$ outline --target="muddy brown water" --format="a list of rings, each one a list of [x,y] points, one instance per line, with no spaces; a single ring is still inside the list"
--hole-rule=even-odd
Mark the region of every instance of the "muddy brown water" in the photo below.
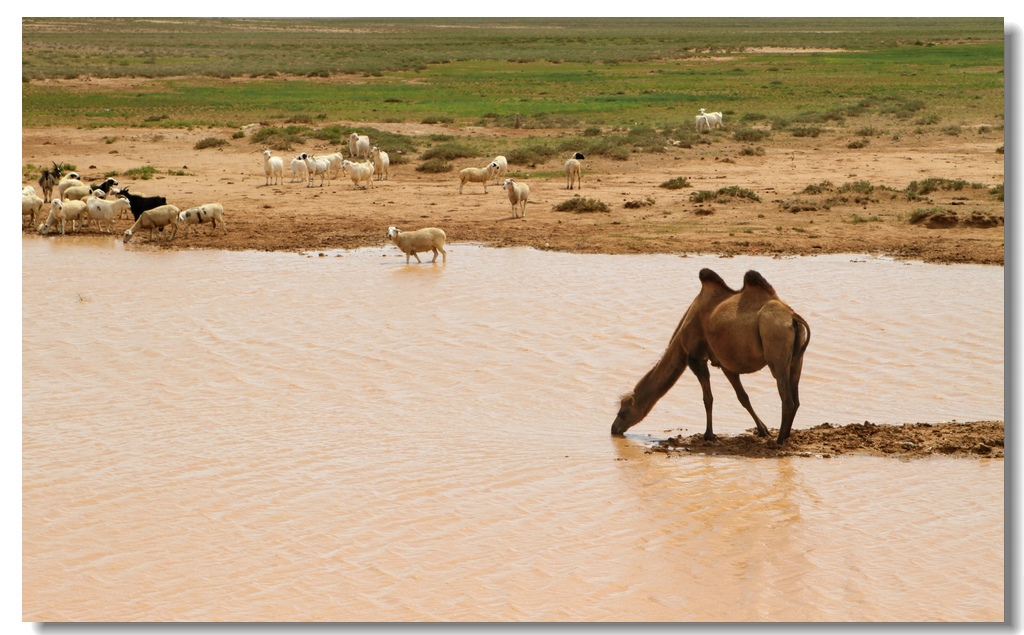
[[[938,457],[911,461],[861,456],[770,459],[644,454],[653,440],[704,430],[700,386],[689,372],[625,439],[608,435],[618,400],[657,359],[698,287],[697,271],[709,265],[737,288],[746,269],[757,269],[812,326],[795,429],[820,424],[962,421],[1003,418],[1003,268],[935,265],[862,256],[791,258],[579,255],[452,244],[446,265],[406,265],[393,247],[313,254],[154,250],[107,237],[23,238],[23,619],[27,621],[663,621],[1000,621],[1004,615],[1004,461]],[[753,427],[720,372],[712,371],[717,433],[734,435]],[[779,398],[767,370],[744,379],[755,408],[770,427],[778,426]]]

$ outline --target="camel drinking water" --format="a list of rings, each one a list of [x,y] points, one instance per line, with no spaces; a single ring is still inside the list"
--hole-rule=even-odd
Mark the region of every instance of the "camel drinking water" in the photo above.
[[[688,366],[701,383],[706,414],[705,440],[713,440],[712,413],[713,400],[707,363],[720,367],[734,389],[741,404],[753,418],[760,436],[768,436],[768,429],[755,413],[740,380],[740,375],[756,372],[767,365],[776,381],[782,402],[782,417],[777,443],[782,444],[788,437],[799,405],[798,388],[804,353],[810,341],[810,329],[808,323],[779,298],[773,288],[758,272],[751,270],[745,274],[743,287],[738,291],[729,288],[720,276],[706,267],[699,272],[701,289],[679,323],[662,358],[636,385],[635,389],[623,397],[611,430],[612,435],[620,435],[644,418],[658,401],[676,382]]]

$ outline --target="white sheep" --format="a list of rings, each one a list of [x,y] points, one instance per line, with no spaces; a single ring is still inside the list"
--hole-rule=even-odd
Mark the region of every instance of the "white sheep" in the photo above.
[[[22,200],[23,206],[23,227],[25,224],[25,218],[28,217],[28,227],[34,227],[34,220],[37,213],[41,213],[42,208],[44,204],[44,200],[36,194],[34,188],[29,187],[25,189],[31,189],[31,193],[27,194],[23,192]]]
[[[132,227],[125,231],[123,243],[127,244],[135,233],[146,228],[150,230],[150,240],[152,240],[154,235],[154,229],[171,226],[171,232],[166,240],[172,240],[175,236],[177,228],[177,219],[180,212],[179,208],[172,205],[164,205],[144,211],[132,226]]]
[[[320,187],[323,187],[325,177],[329,186],[330,184],[330,161],[323,157],[313,156],[303,152],[300,156],[306,162],[309,179],[307,187],[313,187],[313,183],[317,174],[320,176]]]
[[[190,226],[194,235],[198,235],[198,225],[207,222],[211,223],[211,234],[216,228],[219,221],[226,232],[226,225],[223,219],[223,206],[218,203],[210,203],[180,211],[177,218],[176,224],[179,226],[185,225],[186,236]]]
[[[264,165],[266,180],[265,185],[280,184],[283,182],[283,172],[284,166],[282,158],[273,156],[269,148],[264,148],[263,152],[264,158]]]
[[[348,160],[344,160],[342,166],[344,172],[349,175],[354,185],[358,187],[363,181],[367,181],[367,186],[360,186],[364,189],[368,187],[373,187],[373,175],[375,171],[374,165],[367,162],[354,163]]]
[[[491,163],[495,166],[494,183],[496,184],[504,179],[508,169],[507,159],[502,155],[498,155]]]
[[[67,189],[73,187],[80,187],[86,185],[75,176],[67,175],[58,182],[56,186],[57,194],[57,198],[64,198],[64,194]]]
[[[509,178],[504,180],[502,187],[508,192],[508,196],[512,206],[512,212],[513,218],[517,217],[517,206],[522,216],[525,219],[525,209],[529,196],[529,186],[524,183],[516,183],[513,179]]]
[[[112,201],[104,200],[96,196],[93,196],[86,199],[86,220],[96,220],[97,228],[102,224],[106,226],[106,233],[112,233],[115,217],[121,212],[127,209],[130,213],[130,205],[129,200],[125,197],[120,197]]]
[[[306,182],[308,179],[308,169],[306,163],[301,156],[296,156],[291,162],[290,166],[293,177],[292,177],[291,182],[295,182],[297,180],[301,182]]]
[[[696,132],[710,132],[711,129],[708,117],[707,115],[697,115],[696,118]]]
[[[327,160],[329,164],[329,178],[332,179],[337,178],[341,170],[344,158],[341,152],[337,152],[319,157]]]
[[[349,141],[350,153],[353,158],[369,158],[369,154],[371,147],[369,137],[365,135],[360,135],[357,133],[351,133]]]
[[[446,235],[443,230],[431,227],[408,232],[403,232],[394,226],[388,228],[386,236],[407,256],[406,261],[408,265],[410,256],[416,257],[418,262],[422,262],[416,252],[433,251],[434,256],[431,262],[435,262],[439,251],[442,255],[444,264],[446,261],[446,253],[444,246]]]
[[[470,167],[462,169],[459,173],[460,181],[459,193],[463,194],[463,186],[468,182],[482,183],[485,195],[487,192],[487,184],[493,176],[497,168],[492,162],[484,168],[478,168]]]
[[[23,187],[22,194],[23,196],[36,195],[36,191],[34,187],[30,185]]]
[[[58,191],[60,194],[60,198],[67,200],[82,200],[94,194],[91,187],[88,185],[82,184],[84,185],[74,185],[63,190],[63,192]]]
[[[63,201],[54,197],[51,202],[51,208],[47,218],[38,228],[40,233],[46,235],[55,226],[59,226],[61,235],[65,234],[66,221],[72,221],[72,231],[77,231],[79,223],[85,219],[86,215],[86,202],[81,200]]]
[[[720,112],[707,113],[704,108],[700,108],[700,114],[697,116],[698,120],[701,116],[706,116],[709,127],[717,128],[722,126],[722,113]]]
[[[586,158],[581,152],[574,152],[572,156],[567,161],[564,167],[567,179],[567,189],[573,189],[573,184],[578,183],[578,189],[582,189],[582,173],[580,161]]]
[[[388,177],[390,161],[389,156],[385,151],[380,150],[378,146],[373,146],[370,152],[370,154],[373,159],[376,174],[378,175],[378,180],[386,180]]]

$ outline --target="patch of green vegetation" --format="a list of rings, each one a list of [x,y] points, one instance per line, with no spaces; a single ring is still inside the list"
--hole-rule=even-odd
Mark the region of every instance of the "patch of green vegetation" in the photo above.
[[[452,165],[443,159],[439,158],[432,158],[423,162],[415,168],[417,171],[427,173],[443,173],[452,171]]]
[[[421,159],[426,160],[437,158],[446,161],[450,161],[461,158],[468,158],[481,156],[480,151],[463,142],[457,141],[451,141],[442,143],[427,150],[422,153]]]
[[[598,212],[609,212],[610,209],[606,203],[596,199],[577,196],[560,203],[554,206],[554,211],[579,213]]]
[[[690,201],[697,203],[718,201],[724,198],[737,198],[748,199],[754,201],[761,201],[760,197],[755,193],[748,189],[735,186],[721,188],[717,191],[703,190],[696,191],[690,194]]]
[[[125,176],[141,180],[150,180],[158,171],[155,167],[147,165],[141,167],[129,169],[122,173]]]
[[[870,141],[867,139],[862,138],[851,141],[847,143],[846,147],[850,149],[861,149],[869,145]]]
[[[1004,201],[1004,184],[1001,183],[989,189],[989,193],[994,196],[1000,201]]]
[[[828,191],[832,191],[834,189],[834,185],[829,180],[824,180],[819,183],[806,186],[801,192],[801,193],[805,194],[818,195]]]
[[[817,126],[797,126],[790,129],[791,134],[795,137],[808,137],[817,138],[821,133],[821,128]]]
[[[693,187],[686,177],[676,177],[660,184],[659,187],[672,190]]]
[[[265,126],[259,129],[251,137],[251,142],[273,150],[282,151],[290,151],[295,146],[300,146],[306,143],[306,139],[311,131],[308,127],[291,125],[286,127]]]
[[[846,193],[853,193],[865,195],[870,194],[875,190],[875,187],[867,181],[861,180],[860,181],[848,182],[838,188],[837,192],[841,194]]]
[[[739,152],[740,156],[765,156],[765,149],[762,147],[743,147]]]
[[[949,180],[951,179],[931,177],[920,181],[912,181],[905,190],[908,200],[915,200],[926,196],[931,193],[939,190],[950,191],[959,191],[969,186],[968,182],[962,179]]]
[[[213,137],[207,137],[194,144],[194,149],[198,150],[221,147],[229,145],[229,142],[225,139]]]
[[[758,142],[770,137],[770,132],[765,130],[750,128],[737,128],[733,134],[734,139],[738,141],[749,142]]]

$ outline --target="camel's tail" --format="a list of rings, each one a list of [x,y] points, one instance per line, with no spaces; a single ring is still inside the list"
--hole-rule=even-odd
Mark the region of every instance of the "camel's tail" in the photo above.
[[[806,320],[799,315],[794,313],[793,316],[793,323],[794,331],[797,332],[797,337],[794,341],[794,353],[793,358],[796,359],[802,357],[808,346],[811,338],[811,331],[809,325]],[[801,347],[799,344],[798,329],[801,325],[806,332],[806,338]]]

